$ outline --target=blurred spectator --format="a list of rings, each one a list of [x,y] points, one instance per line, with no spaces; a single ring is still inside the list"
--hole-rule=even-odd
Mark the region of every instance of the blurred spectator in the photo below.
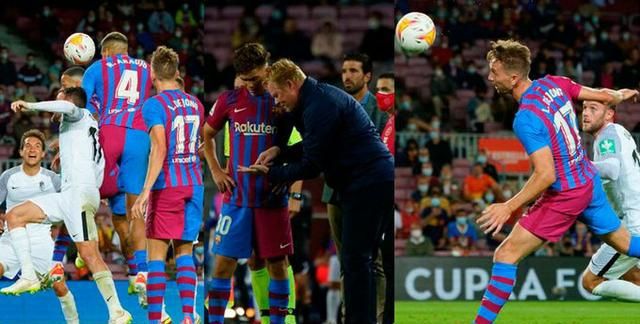
[[[553,244],[554,243],[546,242],[533,254],[536,256],[544,256],[548,257],[556,255],[555,254]]]
[[[443,209],[448,215],[451,213],[451,204],[449,200],[446,196],[442,195],[442,190],[439,185],[435,185],[431,187],[429,196],[423,197],[420,203],[420,209],[424,209],[432,207],[439,207]]]
[[[431,239],[436,246],[438,250],[446,247],[445,231],[446,225],[449,220],[449,216],[444,209],[439,206],[435,206],[428,207],[422,210],[421,214],[422,220],[422,226],[427,237]]]
[[[334,60],[338,60],[343,54],[342,42],[343,42],[342,34],[336,30],[336,27],[333,21],[328,20],[323,23],[318,32],[315,33],[312,39],[311,50],[312,55],[317,58],[323,57],[327,57]]]
[[[478,154],[476,161],[477,163],[481,164],[483,172],[487,174],[492,177],[495,181],[499,181],[499,178],[497,170],[494,164],[490,163],[488,160],[488,153],[485,149],[481,149]]]
[[[426,143],[426,147],[429,151],[434,170],[434,175],[438,176],[443,165],[452,163],[453,155],[449,142],[441,138],[440,129],[439,130],[440,121],[435,117],[432,121],[432,129],[430,133],[430,140]],[[434,127],[437,125],[438,127]]]
[[[6,97],[6,90],[4,86],[0,86],[0,134],[5,134],[8,124],[11,119],[12,115],[9,98]]]
[[[27,87],[25,83],[21,81],[16,82],[16,87],[14,91],[14,95],[11,101],[22,100],[29,102],[35,102],[37,101],[35,97],[31,92],[29,87]]]
[[[193,28],[197,27],[197,21],[194,17],[194,13],[190,8],[188,3],[184,3],[176,12],[175,21],[178,26]]]
[[[621,68],[620,73],[618,78],[617,76],[618,87],[636,88],[640,87],[640,49],[634,48],[630,53],[629,57],[625,59]]]
[[[421,147],[418,151],[418,160],[419,164],[415,165],[415,167],[414,174],[418,174],[422,173],[422,164],[429,162],[430,164],[430,161],[431,163],[429,150],[425,147]]]
[[[81,32],[87,34],[91,36],[95,36],[95,34],[98,28],[96,17],[96,12],[93,10],[89,10],[87,14],[79,23],[76,28],[76,32]]]
[[[59,84],[60,77],[62,73],[63,65],[62,59],[60,57],[56,57],[53,64],[48,68],[47,73],[48,78],[47,80],[47,84],[50,85],[54,85]]]
[[[279,43],[281,46],[277,53],[282,57],[286,57],[296,61],[302,61],[311,58],[311,43],[309,38],[301,31],[298,28],[296,20],[292,18],[287,18],[284,22],[284,32]],[[296,44],[293,47],[292,44]]]
[[[95,215],[95,220],[98,231],[98,236],[99,248],[100,252],[104,255],[108,255],[116,250],[112,242],[114,231],[113,225],[110,224],[106,219],[106,215],[100,212]]]
[[[35,58],[33,53],[29,53],[27,56],[27,60],[25,65],[24,65],[19,69],[17,79],[21,81],[28,86],[41,85],[43,80],[43,74],[41,70],[36,66],[35,62]]]
[[[419,224],[415,222],[411,227],[410,236],[406,243],[405,254],[407,256],[428,256],[433,255],[434,249],[432,241],[428,239],[426,239]]]
[[[369,26],[363,37],[360,47],[360,51],[367,54],[375,61],[384,61],[393,60],[394,52],[394,43],[393,30],[387,27],[382,24],[383,14],[377,11],[373,11],[369,17]]]
[[[457,179],[453,178],[452,168],[450,164],[445,164],[442,168],[440,173],[440,177],[439,179],[444,195],[449,196],[453,195],[454,187],[461,188],[460,184]]]
[[[421,175],[419,175],[417,180],[417,184],[416,189],[411,195],[411,199],[416,202],[419,203],[423,198],[428,197],[428,196],[430,185],[431,176]]]
[[[447,237],[450,248],[457,249],[467,252],[475,249],[475,243],[477,240],[477,236],[476,231],[472,223],[467,210],[461,208],[456,211],[455,220],[450,222],[447,226]]]
[[[145,25],[140,21],[136,26],[137,33],[135,38],[138,45],[142,47],[143,51],[147,53],[150,53],[154,51],[156,47],[154,39],[152,34],[145,30]],[[137,53],[137,58],[141,58],[144,56]]]
[[[454,81],[448,76],[444,73],[442,67],[436,67],[433,74],[430,86],[431,95],[434,108],[437,116],[442,116],[442,112],[444,107],[448,107],[449,103],[448,97],[452,96],[455,92],[456,88]]]
[[[233,49],[235,49],[246,43],[256,42],[261,43],[261,26],[259,20],[254,16],[247,16],[240,20],[238,27],[234,31],[231,37],[231,42]]]
[[[476,67],[474,63],[470,62],[467,64],[466,74],[463,81],[460,86],[461,89],[475,90],[479,92],[483,92],[483,93],[487,91],[487,85],[483,76],[479,74]]]
[[[153,11],[149,17],[148,22],[148,27],[150,32],[156,34],[172,34],[175,28],[175,24],[174,20],[172,16],[169,12],[165,10],[165,6],[164,1],[159,1],[155,11]]]
[[[484,92],[476,91],[476,96],[470,100],[468,104],[469,118],[473,130],[479,133],[485,133],[485,124],[492,121],[493,123],[494,119],[489,101],[487,100]]]
[[[44,39],[47,43],[52,43],[58,40],[60,33],[58,29],[59,27],[59,22],[57,17],[53,15],[49,6],[45,5],[43,8],[41,17],[39,19],[42,35]]]
[[[17,73],[15,65],[9,58],[9,53],[7,47],[2,47],[0,50],[0,85],[11,86],[15,85],[17,78]]]
[[[418,203],[412,200],[406,201],[403,209],[400,214],[402,226],[401,227],[397,234],[397,237],[405,239],[409,237],[411,228],[414,223],[421,224],[421,220],[420,211],[418,208]]]
[[[175,31],[171,37],[167,42],[167,46],[172,48],[177,52],[181,50],[182,49],[183,33],[182,29],[180,26],[176,27]]]
[[[560,241],[555,244],[555,253],[553,253],[559,256],[574,256],[575,254],[574,246],[572,240],[570,233],[566,233],[561,239]]]
[[[591,257],[594,252],[591,242],[592,237],[592,233],[588,231],[587,227],[584,223],[580,222],[575,222],[575,232],[571,235],[572,241],[574,248],[574,256],[580,256]]]
[[[464,180],[464,187],[463,191],[465,200],[472,201],[483,197],[488,190],[493,190],[495,193],[499,188],[497,182],[483,171],[482,163],[475,163],[472,167],[471,174],[467,176]]]
[[[398,151],[398,157],[396,160],[396,165],[400,167],[409,167],[413,168],[418,162],[418,144],[415,139],[408,140],[404,149]]]

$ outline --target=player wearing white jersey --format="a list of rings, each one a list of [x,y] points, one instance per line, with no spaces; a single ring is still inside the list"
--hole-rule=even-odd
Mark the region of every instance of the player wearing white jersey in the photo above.
[[[61,174],[61,192],[36,197],[16,206],[6,216],[12,245],[16,252],[22,268],[22,277],[13,285],[2,290],[7,293],[15,293],[40,290],[40,283],[36,277],[29,251],[29,240],[24,226],[29,223],[40,223],[45,221],[56,222],[64,221],[68,231],[91,272],[100,292],[106,303],[109,311],[109,323],[132,323],[131,315],[121,306],[111,273],[99,253],[97,242],[97,232],[94,216],[99,206],[99,187],[102,182],[104,163],[102,156],[102,150],[98,142],[98,125],[89,111],[81,107],[85,107],[87,102],[86,94],[82,88],[73,87],[62,90],[61,100],[33,103],[18,101],[12,103],[11,107],[15,112],[27,109],[45,111],[62,114],[59,139]]]
[[[23,134],[20,143],[20,155],[23,161],[21,165],[8,169],[0,175],[0,202],[5,202],[8,211],[18,204],[36,196],[60,191],[60,177],[52,171],[41,167],[41,162],[45,155],[45,135],[38,130],[32,129]],[[31,256],[34,262],[34,269],[41,274],[46,274],[51,264],[51,256],[53,252],[53,243],[50,232],[51,224],[28,224],[26,228],[31,247]],[[20,264],[10,241],[10,234],[4,230],[0,238],[0,275],[12,280],[20,269]],[[73,295],[63,281],[53,283],[54,292],[58,296],[65,319],[68,324],[79,323],[77,309]]]
[[[595,136],[594,145],[594,162],[603,180],[603,185],[609,201],[627,229],[633,235],[640,235],[640,167],[640,156],[637,151],[636,144],[628,131],[622,126],[613,122],[615,107],[592,101],[584,101],[582,121],[584,131]],[[621,254],[604,242],[593,256],[583,276],[582,284],[585,289],[596,295],[640,302],[640,278],[639,259]]]

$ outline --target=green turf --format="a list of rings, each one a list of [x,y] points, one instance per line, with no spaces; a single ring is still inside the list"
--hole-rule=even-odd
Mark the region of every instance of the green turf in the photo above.
[[[543,324],[562,323],[596,323],[600,324],[607,323],[615,324],[634,323],[640,323],[640,304],[609,301],[590,302],[548,301],[540,302],[510,301],[505,306],[498,317],[496,323],[539,323]],[[439,301],[417,302],[395,302],[396,324],[431,323],[471,323],[476,314],[480,302],[443,302]]]

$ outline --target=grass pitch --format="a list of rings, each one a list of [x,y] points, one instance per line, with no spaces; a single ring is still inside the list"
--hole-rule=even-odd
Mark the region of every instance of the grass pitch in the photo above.
[[[596,323],[600,324],[609,323],[613,324],[640,323],[640,304],[611,301],[598,301],[594,302],[582,301],[508,301],[498,317],[495,323],[539,323],[543,324],[562,323]],[[441,301],[428,301],[422,302],[407,301],[395,303],[395,316],[397,324],[414,323],[471,323],[475,316],[480,303],[479,301],[468,302],[462,301],[445,302]]]

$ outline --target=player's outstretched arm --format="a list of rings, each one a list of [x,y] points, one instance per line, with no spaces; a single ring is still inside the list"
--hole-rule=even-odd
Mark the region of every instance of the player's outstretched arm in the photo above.
[[[146,211],[146,207],[150,192],[160,173],[167,154],[167,149],[164,126],[160,125],[154,125],[149,132],[151,143],[147,173],[144,184],[143,190],[137,199],[132,209],[134,219],[135,218],[144,218]]]
[[[540,195],[544,191],[555,182],[556,178],[552,153],[548,146],[544,146],[530,155],[530,161],[532,162],[534,170],[532,175],[521,190],[513,197],[504,203],[500,203],[492,204],[484,210],[481,216],[477,221],[480,226],[480,229],[487,233],[493,232],[493,235],[499,233],[506,221],[511,217],[512,213]]]
[[[35,103],[19,100],[12,103],[11,106],[12,110],[16,112],[24,110],[32,110],[45,111],[55,113],[60,113],[68,115],[76,115],[80,108],[77,107],[71,102],[64,100],[44,101]]]
[[[578,95],[578,100],[583,100],[596,101],[604,103],[608,105],[616,105],[623,101],[631,99],[637,100],[639,93],[637,90],[627,89],[614,90],[605,88],[601,89],[594,89],[586,86],[582,86],[580,91]]]
[[[234,186],[235,188],[235,183],[228,173],[223,170],[215,153],[216,148],[215,137],[219,130],[212,128],[208,123],[204,123],[203,134],[204,155],[212,175],[214,181],[220,192],[231,191]]]

